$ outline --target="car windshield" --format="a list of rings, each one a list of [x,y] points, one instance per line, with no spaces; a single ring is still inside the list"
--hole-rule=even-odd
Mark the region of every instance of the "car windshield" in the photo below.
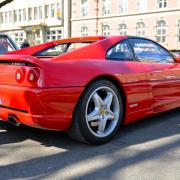
[[[60,56],[60,55],[65,53],[70,52],[84,46],[86,46],[92,43],[90,42],[74,42],[70,43],[67,43],[59,44],[44,50],[37,53],[35,56],[41,56],[43,57],[44,56],[46,57],[51,56],[49,57],[54,56]]]
[[[4,54],[11,51],[14,51],[15,49],[9,40],[8,37],[4,36],[0,36],[0,54]]]

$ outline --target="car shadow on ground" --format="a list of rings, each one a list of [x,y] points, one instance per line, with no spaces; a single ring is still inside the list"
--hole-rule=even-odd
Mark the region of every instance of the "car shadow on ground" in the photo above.
[[[27,140],[35,141],[45,148],[52,147],[65,150],[45,156],[40,155],[40,157],[32,157],[27,160],[22,161],[5,165],[0,165],[0,171],[1,177],[6,177],[7,179],[18,178],[28,178],[35,179],[51,177],[54,173],[62,173],[66,169],[74,166],[78,164],[89,162],[89,160],[95,161],[95,158],[106,157],[111,156],[111,164],[85,171],[83,171],[75,178],[82,179],[88,179],[97,178],[97,173],[99,178],[107,179],[112,178],[114,171],[119,170],[134,164],[150,159],[158,157],[159,155],[172,149],[180,146],[180,140],[178,140],[140,151],[133,155],[129,156],[117,156],[113,155],[120,151],[126,151],[128,147],[152,141],[177,135],[180,133],[180,117],[179,108],[171,111],[160,114],[123,127],[114,139],[110,142],[104,145],[98,146],[93,146],[87,145],[73,141],[64,133],[41,130],[25,127],[14,127],[0,122],[0,145],[9,145],[12,143],[21,143]],[[69,172],[69,177],[67,173],[65,177],[73,178]],[[13,173],[15,168],[17,173]],[[0,157],[4,155],[1,153]]]

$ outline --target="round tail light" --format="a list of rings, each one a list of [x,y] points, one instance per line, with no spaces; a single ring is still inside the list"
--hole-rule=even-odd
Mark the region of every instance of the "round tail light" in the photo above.
[[[39,69],[35,68],[33,69],[31,69],[28,74],[27,79],[28,81],[34,83],[32,82],[37,82],[40,76],[40,72]]]
[[[18,83],[22,83],[24,80],[26,75],[26,71],[25,68],[21,67],[23,68],[18,69],[15,74],[15,78]]]

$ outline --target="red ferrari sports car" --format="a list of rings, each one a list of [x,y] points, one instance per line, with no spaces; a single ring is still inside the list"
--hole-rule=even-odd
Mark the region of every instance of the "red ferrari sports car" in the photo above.
[[[142,118],[164,111],[175,108],[180,107],[180,68],[179,59],[176,59],[170,52],[160,45],[153,41],[145,38],[126,36],[112,36],[108,37],[87,37],[64,39],[12,52],[7,55],[0,55],[0,118],[11,123],[18,124],[24,124],[33,127],[54,130],[66,131],[73,138],[80,141],[92,144],[101,144],[106,142],[112,138],[119,128],[120,124],[127,124]]]

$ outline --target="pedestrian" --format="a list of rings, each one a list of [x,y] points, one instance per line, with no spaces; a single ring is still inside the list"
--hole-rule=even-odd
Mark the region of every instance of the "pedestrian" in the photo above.
[[[21,49],[25,48],[30,47],[30,45],[27,39],[25,39],[21,46]]]

